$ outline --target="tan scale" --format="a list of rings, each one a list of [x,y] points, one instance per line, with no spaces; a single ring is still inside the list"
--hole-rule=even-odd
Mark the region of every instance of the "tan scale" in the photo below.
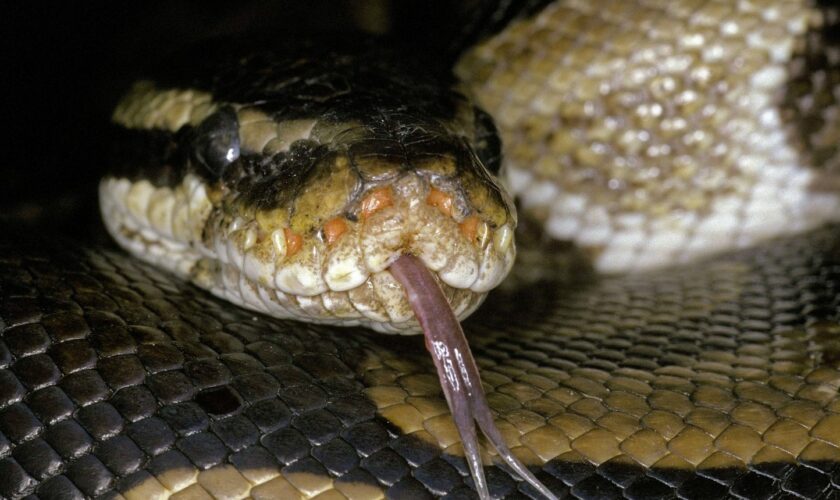
[[[298,140],[311,138],[313,128],[316,124],[315,120],[295,120],[279,124],[270,117],[258,109],[249,107],[239,107],[237,114],[238,121],[240,125],[240,140],[243,148],[253,151],[262,151],[269,155],[289,150],[290,146]]]
[[[121,493],[127,500],[154,499],[164,500],[169,499],[175,500],[264,498],[268,499],[285,498],[350,498],[364,500],[375,500],[385,497],[381,489],[368,484],[336,481],[310,473],[283,473],[274,469],[239,469],[231,465],[221,465],[202,470],[191,468],[170,469],[157,477],[151,476],[136,486]],[[163,477],[170,477],[179,474],[190,479],[175,484],[169,483]]]
[[[629,2],[571,0],[553,3],[531,18],[516,21],[500,34],[474,46],[458,63],[456,71],[488,112],[495,117],[503,140],[509,184],[528,216],[539,221],[551,237],[576,243],[593,256],[597,270],[612,272],[647,269],[687,261],[721,250],[748,246],[772,236],[797,232],[840,217],[840,190],[815,168],[836,169],[836,142],[829,139],[837,130],[840,48],[819,46],[814,35],[836,11],[811,9],[805,0],[769,4],[721,1]],[[820,67],[820,54],[828,52],[828,67]]]
[[[176,89],[160,90],[151,81],[139,81],[132,87],[124,98],[120,100],[112,115],[112,122],[134,129],[158,129],[174,131],[185,125],[197,125],[216,110],[217,106],[213,101],[211,94],[190,89]]]

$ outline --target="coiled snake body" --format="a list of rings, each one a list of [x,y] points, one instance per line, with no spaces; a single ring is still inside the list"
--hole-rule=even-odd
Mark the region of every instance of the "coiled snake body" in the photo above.
[[[423,349],[411,339],[377,337],[358,326],[399,333],[417,332],[416,314],[399,278],[400,255],[416,255],[459,318],[473,312],[513,266],[516,209],[494,176],[500,165],[500,146],[490,114],[501,134],[508,185],[521,200],[522,216],[553,237],[575,242],[598,271],[645,271],[592,281],[589,273],[558,270],[558,261],[532,263],[525,284],[498,294],[466,325],[501,439],[553,494],[587,498],[829,496],[840,490],[840,372],[838,368],[838,258],[836,228],[813,229],[840,216],[832,184],[837,154],[838,52],[827,31],[838,12],[797,2],[633,2],[554,2],[468,49],[455,67],[465,86],[396,58],[370,43],[338,49],[304,43],[277,48],[216,46],[171,67],[166,77],[137,82],[114,111],[118,163],[99,189],[106,228],[129,252],[264,316],[232,308],[118,252],[79,248],[60,258],[45,243],[3,245],[3,327],[2,494],[163,496],[356,497],[489,494],[496,496],[538,495],[533,485],[510,477],[485,456],[487,487],[482,487],[449,413],[459,413],[449,388],[445,404]],[[701,256],[742,247],[749,249],[692,265]],[[269,316],[343,325],[350,329],[279,320]],[[488,414],[470,407],[479,423]]]

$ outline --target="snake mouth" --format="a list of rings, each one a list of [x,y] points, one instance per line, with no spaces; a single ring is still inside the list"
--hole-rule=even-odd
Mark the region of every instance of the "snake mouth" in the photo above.
[[[390,182],[371,185],[357,196],[357,202],[341,215],[329,218],[316,230],[298,234],[288,222],[288,214],[282,210],[240,211],[233,216],[229,207],[218,208],[211,200],[216,196],[204,181],[188,174],[176,188],[156,187],[147,182],[113,178],[105,179],[100,188],[101,205],[109,232],[131,253],[169,268],[211,292],[248,308],[274,315],[348,326],[363,325],[385,333],[419,334],[420,327],[402,289],[387,268],[404,253],[416,256],[435,277],[457,317],[462,319],[472,313],[509,272],[515,258],[512,220],[494,227],[471,207],[457,184],[411,171]]]
[[[348,325],[362,324],[383,332],[419,333],[419,326],[402,290],[388,271],[389,266],[403,254],[416,255],[434,275],[458,318],[465,318],[479,306],[488,292],[497,286],[511,268],[515,255],[512,224],[493,228],[470,209],[454,187],[411,172],[387,184],[374,185],[360,194],[356,206],[339,216],[331,217],[316,231],[301,235],[283,223],[285,214],[257,213],[252,220],[220,218],[210,222],[205,237],[223,269],[221,273],[214,270],[206,276],[222,276],[208,288],[237,289],[255,293],[245,303],[259,303],[270,313],[286,313],[303,319]]]

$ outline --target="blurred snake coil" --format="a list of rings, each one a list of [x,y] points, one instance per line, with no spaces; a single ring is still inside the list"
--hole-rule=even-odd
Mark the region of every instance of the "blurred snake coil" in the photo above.
[[[555,495],[562,498],[840,498],[840,6],[802,0],[557,0],[550,2],[502,2],[475,14],[454,57],[406,57],[378,40],[287,41],[271,44],[216,42],[169,59],[130,88],[113,112],[114,166],[99,186],[104,225],[120,247],[60,241],[9,229],[0,236],[0,498],[475,498],[481,491],[445,395],[421,336],[410,285],[403,289],[397,260],[407,253],[424,267],[464,327],[502,443]],[[543,498],[536,488],[505,465],[488,441],[479,440],[488,497]]]

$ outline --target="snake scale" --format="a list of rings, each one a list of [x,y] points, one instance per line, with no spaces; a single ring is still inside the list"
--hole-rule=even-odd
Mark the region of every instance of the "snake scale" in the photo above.
[[[800,2],[569,2],[530,5],[511,23],[503,1],[487,24],[507,25],[494,37],[482,32],[454,67],[463,84],[454,88],[447,73],[424,72],[363,42],[364,57],[355,57],[349,40],[339,51],[303,44],[290,51],[204,49],[213,56],[174,66],[168,77],[136,83],[114,112],[119,161],[100,189],[105,225],[118,242],[146,264],[116,250],[39,239],[9,224],[0,243],[0,496],[11,497],[242,498],[416,498],[434,496],[540,497],[535,485],[562,497],[601,498],[833,497],[840,494],[840,274],[840,243],[836,226],[818,227],[840,216],[836,187],[838,95],[837,9]],[[411,297],[441,285],[443,299],[461,319],[472,313],[513,266],[515,208],[496,177],[501,160],[496,126],[504,144],[505,183],[519,198],[523,226],[575,244],[581,254],[548,255],[558,247],[544,239],[541,250],[524,251],[513,283],[498,289],[465,325],[495,423],[488,432],[481,408],[470,413],[514,468],[521,462],[537,475],[530,482],[506,468],[489,448],[480,450],[486,482],[463,452],[468,443],[457,415],[458,393],[441,387],[418,337],[381,336],[368,330],[410,334],[430,321]],[[180,280],[177,274],[221,297],[268,315],[232,307]],[[600,272],[634,272],[625,276],[595,277],[581,262]],[[424,270],[433,285],[401,276]],[[403,253],[416,255],[418,264],[401,264]]]

